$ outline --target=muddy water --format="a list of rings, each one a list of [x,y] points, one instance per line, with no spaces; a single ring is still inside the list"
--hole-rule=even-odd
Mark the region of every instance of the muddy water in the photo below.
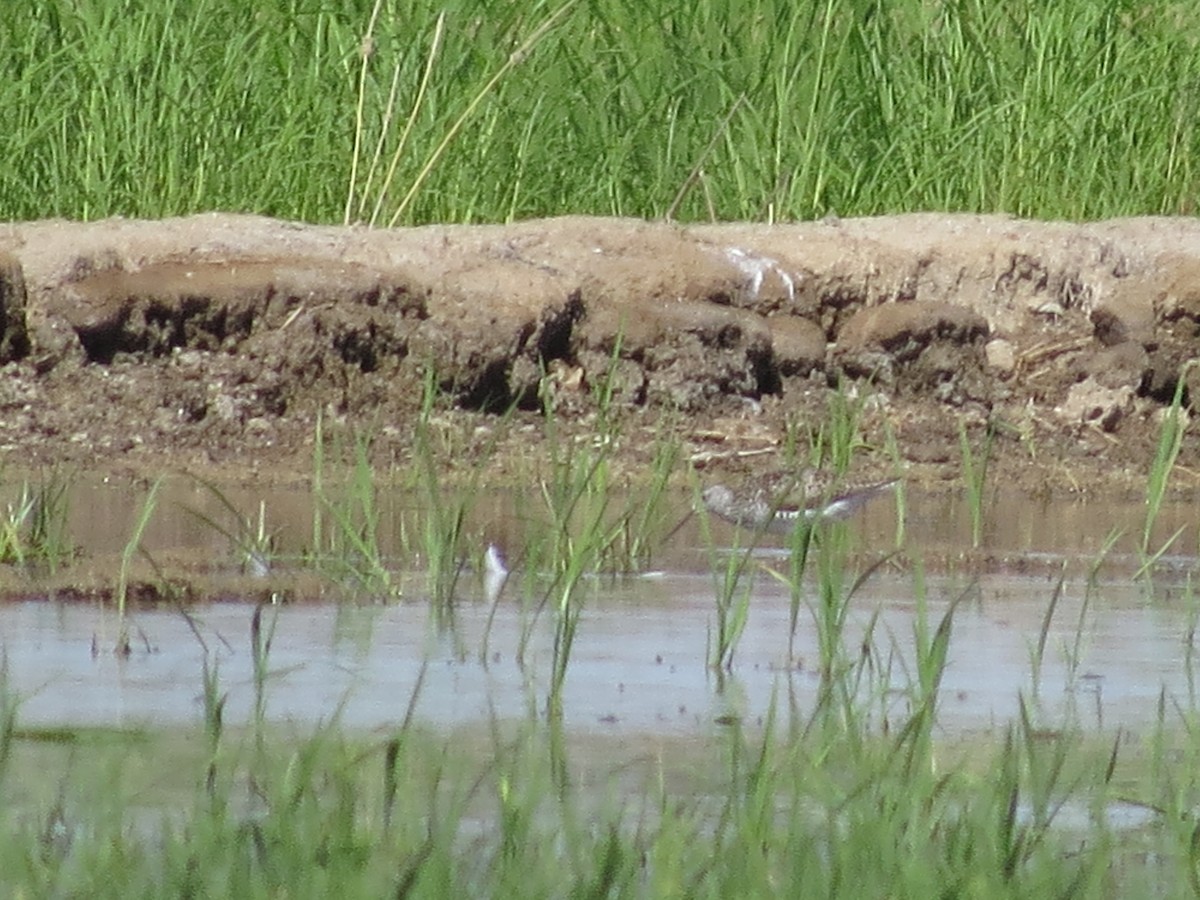
[[[1047,728],[1068,720],[1088,728],[1151,725],[1162,694],[1192,709],[1192,665],[1186,640],[1195,612],[1185,585],[1196,542],[1186,506],[1165,510],[1158,530],[1165,536],[1186,527],[1153,584],[1135,579],[1131,538],[1117,544],[1089,590],[1088,569],[1115,527],[1136,532],[1142,511],[1139,505],[993,503],[982,557],[968,553],[969,521],[961,499],[908,496],[904,560],[875,574],[853,599],[844,643],[852,657],[868,645],[877,677],[870,706],[880,720],[904,716],[915,676],[913,642],[920,590],[913,559],[925,560],[924,588],[930,628],[961,593],[939,707],[942,728],[965,733],[1011,721],[1023,696]],[[640,735],[705,733],[737,719],[753,724],[764,716],[774,697],[811,711],[819,688],[819,656],[811,613],[803,608],[791,640],[788,591],[762,571],[754,578],[750,617],[728,677],[718,679],[706,663],[715,620],[712,563],[693,520],[657,554],[651,575],[590,583],[582,593],[586,603],[565,684],[565,724],[576,734]],[[271,720],[313,724],[339,714],[344,725],[365,729],[394,727],[413,702],[417,721],[448,729],[544,713],[553,646],[551,615],[533,618],[522,582],[513,581],[492,614],[478,578],[466,577],[452,620],[432,621],[429,603],[416,597],[388,606],[301,603],[268,610],[273,629],[266,711]],[[200,605],[190,612],[200,637],[177,610],[138,611],[132,616],[133,654],[123,659],[111,653],[120,624],[112,608],[42,601],[0,606],[0,630],[10,686],[22,699],[20,719],[24,727],[200,723],[203,659],[216,660],[227,701],[226,722],[249,721],[255,696],[249,632],[252,607],[234,603]],[[157,554],[191,553],[232,566],[228,541],[190,511],[217,519],[225,510],[196,486],[174,484],[163,497],[146,545]],[[72,533],[94,560],[120,550],[142,500],[135,491],[93,485],[73,501]],[[312,521],[306,493],[271,495],[264,508],[284,550],[301,548]],[[859,560],[869,560],[896,543],[896,509],[883,502],[849,524]],[[514,497],[497,495],[482,502],[480,532],[500,536],[520,527]],[[1064,565],[1066,573],[1036,680],[1033,661],[1044,616]],[[383,503],[385,527],[400,530],[415,506],[401,495]],[[781,567],[787,555],[777,542],[755,551],[763,567]],[[230,495],[237,507],[257,511],[259,497]],[[717,525],[716,541],[733,541],[733,531]]]
[[[502,603],[492,624],[486,660],[480,659],[489,610],[482,602],[460,605],[453,626],[437,628],[421,602],[365,609],[303,604],[278,608],[269,660],[268,714],[273,720],[306,723],[328,720],[341,705],[342,722],[355,728],[386,728],[402,721],[426,660],[425,682],[415,700],[417,720],[445,728],[516,718],[544,708],[552,645],[548,615],[534,625],[523,668],[515,657],[528,618],[515,603]],[[1036,685],[1031,661],[1052,587],[1043,578],[982,577],[957,612],[941,703],[942,727],[970,732],[1012,719],[1022,692],[1050,726],[1067,718],[1086,727],[1151,725],[1161,691],[1191,707],[1185,637],[1190,615],[1180,604],[1147,603],[1140,592],[1109,586],[1092,599],[1077,633],[1083,593],[1068,586],[1058,606]],[[703,576],[671,575],[596,590],[588,598],[565,686],[566,725],[574,731],[637,734],[706,732],[733,715],[752,722],[763,716],[773,695],[794,700],[802,713],[816,702],[818,653],[809,614],[803,611],[790,658],[788,599],[773,583],[760,579],[731,675],[721,685],[705,664],[713,616],[712,584]],[[32,602],[0,607],[10,684],[23,699],[20,718],[26,726],[196,724],[202,719],[200,695],[204,649],[179,613],[155,610],[134,615],[134,652],[125,660],[110,653],[119,624],[111,609]],[[873,633],[878,669],[890,669],[892,693],[882,704],[881,715],[901,716],[908,707],[904,689],[912,680],[913,584],[905,577],[887,576],[856,597],[845,644],[856,653],[872,612],[881,611]],[[229,693],[226,721],[248,721],[254,698],[248,607],[234,603],[199,607],[193,615]],[[929,612],[935,620],[963,585],[958,579],[931,578]]]
[[[998,492],[986,503],[981,551],[988,566],[1009,571],[1040,570],[1065,560],[1090,565],[1117,530],[1125,535],[1105,557],[1110,569],[1121,571],[1137,566],[1135,549],[1145,515],[1142,501],[1136,497],[1085,501],[1037,501],[1023,494]],[[229,540],[209,523],[216,522],[228,531],[236,530],[228,508],[210,492],[195,481],[176,479],[164,483],[143,546],[156,555],[182,551],[184,555],[201,554],[208,562],[233,561]],[[121,553],[143,507],[150,486],[80,481],[71,490],[69,532],[87,555],[100,558]],[[961,495],[949,493],[924,494],[910,487],[905,494],[904,535],[907,552],[940,569],[977,552],[972,551],[970,511]],[[295,555],[312,545],[313,499],[308,488],[257,491],[245,488],[225,490],[224,497],[256,529],[260,508],[280,554]],[[543,500],[506,491],[484,492],[472,503],[466,531],[511,548],[520,533],[545,521]],[[1165,503],[1153,531],[1156,549],[1179,530],[1181,534],[1161,561],[1164,567],[1187,572],[1200,550],[1200,522],[1191,503]],[[385,548],[420,530],[423,503],[412,491],[381,491],[377,498],[379,543]],[[707,571],[708,562],[695,516],[664,546],[656,548],[655,567],[693,572]],[[897,514],[896,504],[882,500],[863,511],[852,523],[858,546],[867,552],[895,546]],[[674,513],[665,517],[671,526],[687,513],[689,496],[673,497]],[[731,533],[717,522],[716,540],[731,540]],[[772,536],[767,545],[784,546],[787,540]],[[11,490],[0,499],[10,501]]]

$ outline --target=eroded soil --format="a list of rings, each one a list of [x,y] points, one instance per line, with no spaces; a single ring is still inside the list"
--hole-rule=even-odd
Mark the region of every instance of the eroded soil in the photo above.
[[[557,433],[593,434],[600,412],[620,422],[619,456],[631,477],[644,470],[664,422],[679,431],[687,460],[699,469],[737,477],[776,467],[788,439],[820,426],[833,390],[863,399],[864,465],[892,471],[889,439],[909,477],[925,484],[956,483],[961,474],[960,422],[977,444],[989,423],[995,428],[995,473],[1031,493],[1140,490],[1166,408],[1179,388],[1189,414],[1195,397],[1200,289],[1200,221],[1180,218],[1138,218],[1087,224],[1028,222],[1005,217],[927,214],[769,226],[744,224],[696,226],[571,217],[499,226],[437,226],[392,231],[310,226],[239,215],[210,214],[162,221],[33,222],[0,227],[0,453],[10,468],[66,463],[93,472],[189,471],[211,478],[281,482],[310,477],[318,417],[324,430],[371,435],[376,463],[409,461],[426,390],[432,388],[431,426],[446,434],[444,466],[451,471],[486,458],[485,480],[521,479],[536,462],[550,411]],[[1190,435],[1184,442],[1178,486],[1189,488],[1200,450]]]

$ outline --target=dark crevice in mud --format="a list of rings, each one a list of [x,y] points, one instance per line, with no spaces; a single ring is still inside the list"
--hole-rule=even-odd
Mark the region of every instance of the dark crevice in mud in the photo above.
[[[10,323],[0,323],[0,365],[25,359],[30,355],[32,347],[22,323],[20,327],[16,326]]]
[[[408,343],[391,329],[370,321],[360,327],[342,329],[332,336],[332,348],[343,363],[357,369],[364,374],[370,374],[382,369],[385,359],[398,362],[408,357]]]
[[[707,342],[711,343],[720,349],[727,350],[736,347],[743,340],[744,330],[740,326],[733,324],[729,324],[719,328],[712,340]]]
[[[24,359],[31,353],[31,344],[25,320],[27,297],[22,268],[16,260],[0,253],[0,364]]]
[[[818,323],[825,334],[827,341],[835,342],[842,327],[848,318],[856,311],[868,305],[867,293],[858,288],[845,285],[840,285],[820,292],[816,300],[816,307],[819,312]]]
[[[1174,370],[1167,374],[1155,369],[1145,379],[1141,389],[1137,394],[1148,398],[1165,407],[1172,406],[1177,391],[1180,392],[1181,409],[1192,409],[1191,392],[1185,381],[1181,389],[1179,372]]]
[[[753,308],[753,302],[740,302],[735,304],[735,299],[739,299],[735,294],[724,290],[720,290],[708,294],[703,297],[703,301],[718,306],[746,308]]]
[[[497,359],[488,363],[465,385],[457,386],[458,405],[465,410],[488,413],[502,414],[513,406],[513,398],[510,388],[509,377],[510,367],[507,359]]]
[[[781,374],[773,354],[768,348],[766,352],[756,352],[752,351],[749,355],[757,392],[759,396],[780,394],[783,386]]]
[[[585,310],[580,290],[574,290],[560,309],[550,311],[543,321],[537,347],[538,361],[544,365],[555,359],[570,360],[573,355],[573,341],[575,327],[585,314]]]
[[[75,331],[89,362],[108,365],[121,353],[139,354],[160,358],[175,349],[194,349],[212,351],[229,348],[250,336],[254,322],[254,311],[249,309],[234,311],[205,297],[191,296],[172,303],[154,302],[125,304],[110,316],[90,325],[76,324]]]

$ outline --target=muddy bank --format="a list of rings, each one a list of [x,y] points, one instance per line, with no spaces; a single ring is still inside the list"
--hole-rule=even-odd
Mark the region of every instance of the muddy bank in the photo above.
[[[978,438],[989,421],[996,429],[997,472],[1028,490],[1054,493],[1140,486],[1166,407],[1180,382],[1190,411],[1200,309],[1200,221],[1178,218],[1139,218],[1087,224],[1027,222],[1005,217],[927,214],[769,226],[743,224],[691,226],[573,217],[498,226],[439,226],[388,231],[310,226],[240,215],[212,214],[160,221],[36,222],[0,226],[0,452],[11,467],[66,463],[102,471],[182,469],[231,478],[286,480],[308,476],[317,419],[371,432],[377,462],[405,463],[425,388],[433,388],[438,426],[457,434],[452,468],[489,446],[492,478],[514,477],[541,440],[547,409],[561,428],[592,431],[599,404],[621,419],[627,469],[637,472],[663,419],[678,428],[692,461],[714,470],[771,468],[788,436],[818,426],[836,385],[861,398],[867,448],[882,449],[892,435],[910,478],[951,483],[960,473],[959,422]],[[1181,456],[1184,488],[1200,452],[1189,438]]]

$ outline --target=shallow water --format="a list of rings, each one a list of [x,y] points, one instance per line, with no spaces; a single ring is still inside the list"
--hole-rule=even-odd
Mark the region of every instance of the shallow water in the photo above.
[[[910,493],[906,500],[904,559],[876,572],[853,598],[844,644],[851,659],[869,644],[876,682],[863,689],[878,720],[894,722],[908,711],[908,687],[915,682],[913,642],[921,568],[930,630],[961,593],[940,699],[939,724],[948,733],[972,732],[1011,721],[1023,696],[1040,724],[1136,728],[1154,723],[1161,695],[1193,708],[1188,637],[1196,614],[1185,579],[1194,566],[1193,511],[1185,505],[1167,506],[1156,533],[1186,529],[1152,583],[1132,577],[1138,561],[1129,537],[1105,558],[1089,594],[1088,571],[1115,528],[1138,533],[1141,504],[1032,503],[1022,498],[995,498],[989,510],[984,556],[968,553],[969,521],[961,498]],[[565,724],[574,734],[688,735],[763,718],[774,697],[805,715],[817,700],[819,657],[811,612],[802,608],[791,643],[787,588],[760,570],[755,578],[749,620],[728,675],[720,678],[707,664],[715,616],[712,562],[694,517],[654,556],[655,574],[590,583],[565,685]],[[519,580],[508,587],[492,618],[478,578],[465,577],[451,623],[433,621],[429,603],[416,597],[391,605],[307,603],[275,607],[266,711],[271,720],[312,724],[335,716],[352,728],[388,728],[402,721],[411,700],[417,722],[448,730],[544,713],[553,644],[551,613],[534,618]],[[0,636],[11,686],[20,697],[23,727],[199,724],[204,654],[217,663],[222,688],[229,691],[226,722],[248,721],[255,706],[249,604],[208,604],[190,610],[204,645],[178,610],[134,612],[132,654],[124,659],[112,654],[120,624],[113,610],[92,605],[27,602],[0,606]],[[216,569],[233,567],[228,540],[203,520],[228,514],[212,494],[195,485],[176,481],[166,489],[145,545],[152,553],[200,556]],[[70,530],[92,560],[121,550],[143,497],[125,487],[96,484],[76,486]],[[283,552],[298,553],[311,529],[311,503],[306,492],[227,495],[236,507],[257,513],[260,498]],[[896,505],[881,501],[848,524],[859,568],[896,544]],[[503,543],[524,523],[520,498],[496,493],[478,503],[476,532]],[[383,496],[381,542],[420,512],[406,495]],[[1033,661],[1043,618],[1063,572],[1063,586],[1035,683]],[[785,537],[754,551],[763,568],[786,566]],[[717,522],[713,537],[720,543],[738,540],[733,530]],[[516,658],[525,632],[530,640],[521,665]]]
[[[425,659],[429,666],[415,705],[416,721],[443,729],[518,718],[544,710],[552,641],[548,614],[536,621],[523,668],[515,660],[523,624],[530,622],[517,601],[502,601],[489,634],[486,665],[480,658],[489,610],[483,602],[460,604],[453,627],[437,629],[422,602],[374,607],[300,605],[266,610],[267,623],[276,615],[269,658],[268,715],[272,720],[314,724],[339,714],[343,725],[361,729],[390,728],[403,720]],[[565,686],[565,723],[570,731],[629,735],[702,733],[735,716],[752,723],[764,716],[773,696],[810,711],[818,695],[817,648],[809,612],[802,611],[789,666],[789,599],[773,581],[759,579],[731,674],[721,682],[706,665],[708,636],[714,620],[712,584],[705,576],[666,575],[594,590],[583,615]],[[1086,728],[1120,725],[1132,729],[1154,723],[1160,692],[1191,708],[1186,644],[1189,614],[1180,604],[1147,603],[1137,590],[1104,587],[1092,601],[1079,634],[1079,662],[1069,666],[1083,596],[1068,585],[1055,613],[1036,690],[1031,662],[1052,587],[1044,578],[981,577],[956,612],[948,666],[943,679],[939,722],[946,731],[974,731],[1012,720],[1022,693],[1050,728],[1067,719]],[[65,725],[179,725],[200,723],[204,649],[178,611],[135,613],[133,651],[127,659],[111,653],[119,625],[114,612],[87,606],[27,602],[0,607],[10,686],[23,698],[19,718],[25,727]],[[880,668],[890,666],[891,693],[879,714],[896,718],[908,709],[903,689],[915,679],[911,638],[916,615],[911,578],[891,575],[879,578],[854,599],[845,645],[856,653],[872,613],[879,611],[873,639]],[[215,603],[192,611],[228,695],[226,722],[249,721],[255,696],[250,640],[250,607]],[[964,583],[949,577],[929,582],[931,629]]]
[[[1090,562],[1103,549],[1115,530],[1126,536],[1107,557],[1112,564],[1131,564],[1145,513],[1142,500],[1136,497],[1083,501],[1043,501],[999,490],[985,505],[983,549],[992,561],[1018,568],[1066,559]],[[223,503],[198,482],[176,477],[165,482],[143,543],[152,554],[203,551],[211,559],[230,558],[229,540],[209,523],[215,522],[233,531],[233,520]],[[99,557],[122,553],[141,511],[150,486],[82,479],[72,482],[68,531],[87,554]],[[970,512],[961,494],[925,493],[910,487],[905,492],[904,522],[905,544],[909,552],[936,565],[970,553]],[[296,554],[312,543],[313,498],[308,488],[259,490],[234,487],[223,491],[226,500],[255,527],[261,504],[267,531],[274,535],[279,553]],[[502,544],[545,520],[542,498],[505,491],[482,491],[475,498],[465,530]],[[1163,506],[1153,533],[1155,548],[1182,529],[1166,561],[1182,568],[1195,563],[1200,547],[1200,526],[1193,503],[1169,502]],[[380,546],[396,545],[406,530],[411,534],[424,513],[420,498],[411,491],[381,490],[377,497]],[[702,536],[694,516],[667,545],[656,549],[655,565],[668,570],[707,571]],[[863,510],[851,523],[859,544],[865,548],[889,548],[895,545],[897,510],[894,502],[882,499]],[[687,512],[689,496],[675,495],[673,524]],[[732,531],[719,522],[714,537],[719,541],[731,539]],[[769,535],[765,546],[784,546],[787,540]],[[621,498],[614,498],[609,506],[619,509]]]

